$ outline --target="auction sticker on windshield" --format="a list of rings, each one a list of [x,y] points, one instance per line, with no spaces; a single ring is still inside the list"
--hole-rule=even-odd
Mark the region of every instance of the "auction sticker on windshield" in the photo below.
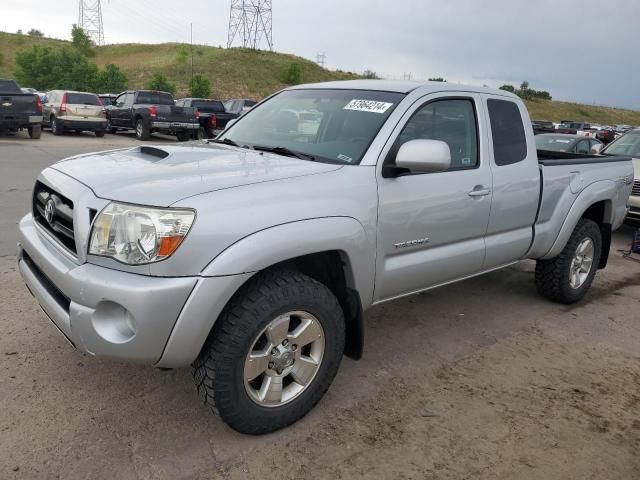
[[[358,99],[353,99],[343,108],[346,110],[361,111],[374,113],[378,113],[382,114],[386,112],[394,104],[390,103],[377,101]]]

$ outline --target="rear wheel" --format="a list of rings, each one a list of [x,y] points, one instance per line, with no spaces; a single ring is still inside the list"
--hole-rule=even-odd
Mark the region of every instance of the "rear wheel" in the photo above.
[[[249,434],[262,434],[277,430],[295,422],[308,413],[322,397],[331,383],[338,369],[344,349],[345,329],[343,313],[337,299],[326,286],[309,277],[294,271],[279,270],[263,272],[250,281],[232,300],[222,313],[197,360],[193,363],[193,376],[199,393],[206,403],[237,431]]]
[[[105,131],[99,130],[101,131],[96,131],[94,132],[96,137],[100,138],[105,136]]]
[[[136,122],[136,136],[138,140],[148,140],[151,135],[150,128],[142,118],[139,118]]]
[[[194,131],[193,135],[195,140],[202,140],[206,138],[208,138],[207,133],[204,127],[200,127],[200,128]]]
[[[177,132],[176,135],[178,141],[183,142],[187,141],[191,139],[191,135],[189,131],[180,131],[182,132]]]
[[[63,134],[63,128],[61,123],[58,118],[54,117],[52,117],[51,122],[51,131],[54,135],[58,136]]]
[[[29,137],[32,139],[41,139],[42,129],[41,125],[35,125],[33,126],[28,128]]]
[[[535,276],[536,286],[541,295],[551,300],[565,304],[572,304],[577,302],[585,296],[591,285],[596,274],[600,260],[602,247],[602,238],[600,229],[594,221],[584,218],[579,221],[563,251],[554,259],[537,261]]]
[[[116,134],[117,130],[117,129],[113,127],[110,120],[107,121],[107,126],[106,131],[110,133],[111,134]]]

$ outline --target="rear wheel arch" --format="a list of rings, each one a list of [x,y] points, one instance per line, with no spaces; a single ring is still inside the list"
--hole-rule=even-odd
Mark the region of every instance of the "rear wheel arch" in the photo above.
[[[611,200],[602,200],[591,205],[584,213],[581,218],[592,220],[597,224],[600,230],[602,238],[601,249],[601,253],[598,268],[602,269],[607,266],[612,238],[613,205]]]

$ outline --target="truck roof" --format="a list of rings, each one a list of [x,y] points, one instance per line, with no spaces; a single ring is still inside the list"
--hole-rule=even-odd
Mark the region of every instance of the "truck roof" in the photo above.
[[[515,94],[502,90],[494,89],[483,87],[456,84],[444,82],[393,81],[389,80],[378,80],[365,79],[361,80],[355,80],[324,82],[320,83],[297,85],[288,89],[343,89],[364,90],[394,92],[407,94],[419,89],[425,93],[449,91],[454,92],[466,92],[498,94],[506,97],[518,98]]]

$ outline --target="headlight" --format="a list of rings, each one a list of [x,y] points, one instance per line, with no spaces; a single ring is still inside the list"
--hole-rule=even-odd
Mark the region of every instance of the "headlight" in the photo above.
[[[135,265],[146,264],[162,260],[173,254],[189,231],[195,218],[194,210],[152,208],[112,202],[97,217],[92,230],[89,250],[89,254],[111,257],[123,263]]]

